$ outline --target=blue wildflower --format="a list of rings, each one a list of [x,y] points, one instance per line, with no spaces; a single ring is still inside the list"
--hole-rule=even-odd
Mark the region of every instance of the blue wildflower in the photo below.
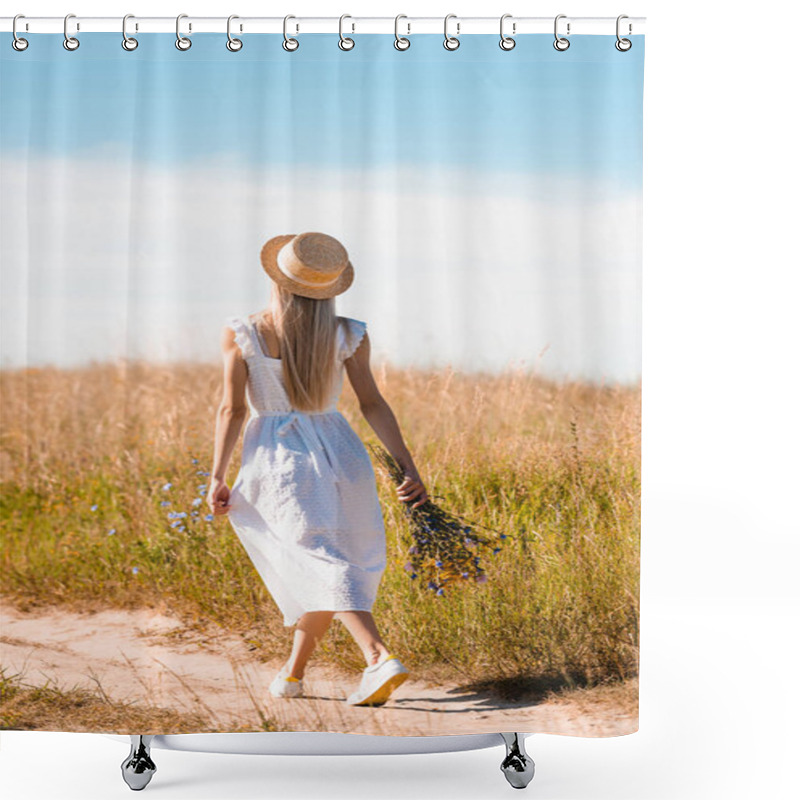
[[[116,529],[115,528],[111,528],[108,532],[108,535],[112,535],[116,533]]]
[[[171,501],[161,501],[160,505],[163,507],[172,505],[171,504]]]
[[[132,573],[134,574],[138,574],[139,570],[139,568],[134,566],[132,569]]]
[[[209,521],[213,520],[214,516],[213,514],[209,513],[203,518],[207,521]]]
[[[162,486],[162,490],[169,490],[171,487],[172,489],[172,484],[169,482]]]
[[[197,497],[192,501],[192,505],[195,507],[199,505],[203,502],[203,498],[201,497]]]
[[[92,505],[90,509],[91,511],[95,511],[98,509],[98,505],[94,504],[96,505]]]

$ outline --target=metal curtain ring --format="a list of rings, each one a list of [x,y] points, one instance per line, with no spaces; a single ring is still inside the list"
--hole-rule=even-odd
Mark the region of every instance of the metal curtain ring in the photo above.
[[[298,39],[289,37],[287,35],[287,22],[289,18],[297,19],[292,15],[287,15],[284,17],[283,28],[283,34],[284,40],[282,44],[283,48],[288,51],[294,51],[298,49],[299,45]],[[299,26],[296,22],[296,32],[299,32]]]
[[[449,36],[447,30],[448,20],[453,17],[457,17],[457,15],[450,13],[444,19],[444,38],[443,45],[447,50],[454,51],[460,46],[460,42],[457,37],[460,32],[460,22],[457,22],[456,32],[456,36]]]
[[[626,15],[621,15],[617,17],[616,26],[616,35],[617,41],[615,42],[615,46],[619,51],[624,52],[630,50],[632,46],[632,42],[626,38],[620,38],[620,20],[630,18]],[[632,31],[632,26],[629,22],[628,26],[629,28],[629,36]]]
[[[123,17],[122,24],[122,39],[121,46],[127,51],[134,51],[138,46],[138,40],[135,38],[127,36],[126,29],[127,19],[135,16],[132,14],[127,14]],[[137,29],[138,31],[138,24]]]
[[[63,44],[64,48],[70,51],[76,50],[79,46],[79,40],[75,37],[69,36],[67,31],[68,21],[69,17],[76,17],[76,15],[72,13],[65,15],[64,22],[64,39]],[[76,29],[79,30],[79,24]]]
[[[570,45],[570,41],[564,37],[559,37],[558,28],[558,21],[562,18],[567,18],[566,14],[560,14],[555,17],[554,26],[554,33],[555,37],[554,48],[560,51],[564,51],[568,49]],[[570,24],[568,21],[567,26],[567,36],[570,32]]]
[[[183,37],[180,32],[180,22],[181,18],[188,18],[187,14],[183,13],[178,15],[176,19],[176,43],[175,41],[176,48],[182,51],[188,50],[192,44],[191,40],[187,37]],[[191,33],[191,22],[188,29]]]
[[[516,22],[512,23],[512,36],[504,36],[504,20],[513,16],[507,13],[502,15],[500,19],[500,40],[499,44],[500,48],[506,51],[514,49],[516,43],[513,37],[516,33]]]
[[[21,13],[14,16],[12,24],[12,32],[13,36],[12,43],[13,48],[18,51],[24,51],[28,46],[29,42],[25,39],[18,36],[16,31],[17,19],[25,17]]]
[[[348,14],[342,14],[339,19],[339,40],[338,45],[340,49],[349,51],[353,49],[355,42],[352,38],[344,37],[342,27],[343,21],[346,17],[353,18]],[[355,24],[351,22],[352,32],[354,32],[355,28]]]
[[[411,44],[410,39],[404,37],[400,37],[398,31],[398,23],[400,18],[402,17],[407,19],[407,15],[401,14],[395,17],[395,36],[394,47],[398,50],[407,50]],[[410,36],[410,23],[407,23],[407,32]]]
[[[238,19],[239,15],[229,15],[227,22],[227,39],[226,46],[229,51],[233,52],[237,52],[242,49],[243,43],[241,39],[236,38],[231,36],[231,22],[234,18]],[[240,24],[240,31],[242,30],[242,26]]]

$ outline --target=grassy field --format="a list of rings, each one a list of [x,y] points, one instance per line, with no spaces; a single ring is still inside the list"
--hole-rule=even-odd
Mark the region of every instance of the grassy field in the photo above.
[[[375,365],[376,381],[395,413],[430,495],[448,510],[513,537],[487,565],[488,582],[452,588],[442,598],[425,591],[403,568],[409,543],[402,509],[391,482],[375,464],[387,531],[388,565],[373,613],[388,644],[409,665],[437,679],[506,687],[509,692],[528,681],[579,687],[633,678],[638,668],[640,452],[640,387],[605,387],[580,383],[556,383],[516,370],[495,377],[449,370],[432,372]],[[225,516],[206,520],[205,490],[213,454],[213,428],[221,391],[221,366],[192,364],[165,367],[125,361],[73,370],[50,368],[3,371],[1,378],[3,417],[0,477],[2,481],[2,593],[20,608],[53,604],[78,610],[154,606],[200,625],[210,619],[248,637],[264,659],[288,655],[291,635]],[[336,620],[313,658],[360,670],[364,660],[342,625]],[[339,406],[364,442],[381,443],[359,412],[347,380]],[[227,474],[232,486],[239,464],[240,440]]]
[[[139,698],[132,702],[115,701],[107,696],[101,686],[93,690],[76,687],[65,688],[53,685],[38,686],[25,683],[19,675],[10,675],[0,666],[0,730],[31,730],[82,732],[95,732],[99,730],[127,735],[131,731],[168,730],[172,733],[252,732],[251,726],[226,726],[200,713],[184,713],[171,708],[163,708]],[[282,730],[274,721],[262,715],[260,731],[273,732]]]

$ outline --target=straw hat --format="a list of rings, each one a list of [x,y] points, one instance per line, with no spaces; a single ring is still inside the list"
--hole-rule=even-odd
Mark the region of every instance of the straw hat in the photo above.
[[[345,291],[353,281],[354,271],[345,248],[337,239],[321,232],[307,232],[295,235],[281,235],[271,238],[262,248],[260,258],[264,270],[281,287],[295,294],[316,299],[332,297]]]

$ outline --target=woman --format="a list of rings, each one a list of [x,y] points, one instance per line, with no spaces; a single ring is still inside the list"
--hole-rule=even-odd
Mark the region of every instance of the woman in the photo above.
[[[365,418],[405,472],[405,479],[397,488],[399,500],[419,506],[429,498],[392,412],[376,386],[369,367],[370,345],[364,321],[335,316],[335,296],[346,290],[353,281],[353,268],[341,243],[324,233],[311,232],[273,237],[261,249],[261,263],[272,283],[268,312],[246,317],[230,317],[223,331],[224,395],[217,417],[214,464],[207,499],[214,515],[225,513],[281,612],[286,626],[296,625],[291,655],[269,686],[274,697],[300,697],[306,661],[336,615],[362,649],[367,664],[359,686],[346,700],[351,705],[381,705],[408,676],[407,668],[387,649],[370,614],[386,563],[385,529],[371,461],[364,445],[336,406],[346,370]],[[227,467],[248,408],[252,413],[245,426],[241,469],[231,489],[224,483]]]

